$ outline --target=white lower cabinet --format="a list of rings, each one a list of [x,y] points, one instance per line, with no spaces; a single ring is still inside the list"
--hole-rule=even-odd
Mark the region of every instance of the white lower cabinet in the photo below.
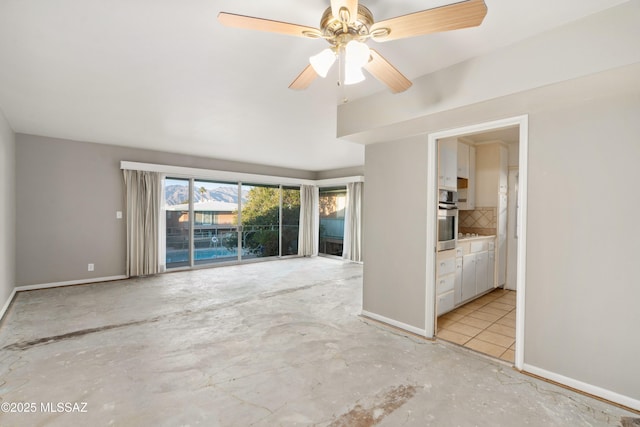
[[[462,300],[462,287],[463,259],[462,255],[456,257],[456,265],[454,287],[454,305],[459,305]]]
[[[461,270],[459,273],[456,263],[456,276],[460,275],[459,297],[456,295],[455,306],[460,305],[491,289],[495,286],[495,262],[494,239],[489,237],[484,239],[462,242],[459,246],[458,250],[462,249],[462,255]]]
[[[476,296],[476,254],[468,254],[463,256],[462,282],[461,297],[460,301],[464,302]]]
[[[495,272],[496,268],[495,257],[495,252],[491,250],[492,251],[488,251],[488,288],[490,289],[496,287],[496,279]]]
[[[454,290],[455,282],[455,274],[450,274],[443,277],[438,277],[437,288],[437,294],[445,293]]]
[[[454,307],[454,292],[452,289],[451,291],[443,294],[439,294],[437,297],[437,301],[436,305],[437,309],[437,316],[444,314],[449,311],[451,311]]]
[[[476,258],[476,294],[484,293],[488,288],[488,256],[486,251],[475,254]]]
[[[458,306],[469,301],[495,287],[496,280],[495,265],[496,261],[495,254],[495,240],[492,236],[459,242],[456,250],[449,250],[438,252],[436,266],[437,270],[436,285],[436,311],[438,316],[452,310]]]
[[[456,250],[439,251],[436,260],[437,260],[436,297],[436,311],[438,316],[452,310],[455,305],[455,295],[456,267]]]

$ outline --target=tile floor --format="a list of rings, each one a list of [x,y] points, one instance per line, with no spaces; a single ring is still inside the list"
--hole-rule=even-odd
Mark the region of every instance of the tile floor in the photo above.
[[[492,292],[439,317],[437,324],[438,328],[437,337],[503,360],[513,363],[515,352],[515,337],[516,291],[497,289]]]

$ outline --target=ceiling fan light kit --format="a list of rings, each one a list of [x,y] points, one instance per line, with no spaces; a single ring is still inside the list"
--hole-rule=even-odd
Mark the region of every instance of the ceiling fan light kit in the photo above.
[[[358,83],[366,79],[361,69],[370,61],[370,49],[365,43],[354,40],[350,40],[344,48],[345,53],[344,55],[345,61],[344,84],[347,85]]]
[[[310,57],[309,61],[312,66],[314,70],[319,76],[324,78],[336,60],[336,54],[333,49],[327,48],[315,55]]]
[[[270,32],[314,39],[323,38],[332,46],[309,58],[309,64],[291,84],[288,88],[301,90],[306,88],[319,76],[324,78],[337,59],[340,67],[338,84],[354,84],[364,80],[363,68],[388,87],[394,93],[405,91],[413,84],[377,51],[369,48],[366,42],[370,39],[378,42],[382,42],[439,32],[479,26],[488,12],[484,0],[467,0],[382,21],[376,23],[370,10],[355,0],[331,0],[331,5],[324,12],[320,21],[320,29],[294,24],[222,12],[218,14],[218,19],[223,25],[239,28]]]

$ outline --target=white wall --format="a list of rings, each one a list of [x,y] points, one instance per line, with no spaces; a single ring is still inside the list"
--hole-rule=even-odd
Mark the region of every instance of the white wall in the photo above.
[[[1,111],[0,112],[0,228],[0,309],[7,303],[15,285],[15,221],[16,217],[15,198],[15,136],[12,130]]]

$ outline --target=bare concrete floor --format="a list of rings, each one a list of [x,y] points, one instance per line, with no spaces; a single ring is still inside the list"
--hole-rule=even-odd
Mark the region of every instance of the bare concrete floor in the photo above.
[[[297,425],[344,426],[617,426],[632,413],[520,374],[503,364],[449,344],[419,339],[361,317],[362,265],[321,258],[305,258],[184,272],[123,281],[19,293],[0,328],[0,393],[3,411],[11,401],[14,409],[36,409],[30,413],[0,413],[1,426],[67,426],[71,425],[166,426],[292,426]]]

